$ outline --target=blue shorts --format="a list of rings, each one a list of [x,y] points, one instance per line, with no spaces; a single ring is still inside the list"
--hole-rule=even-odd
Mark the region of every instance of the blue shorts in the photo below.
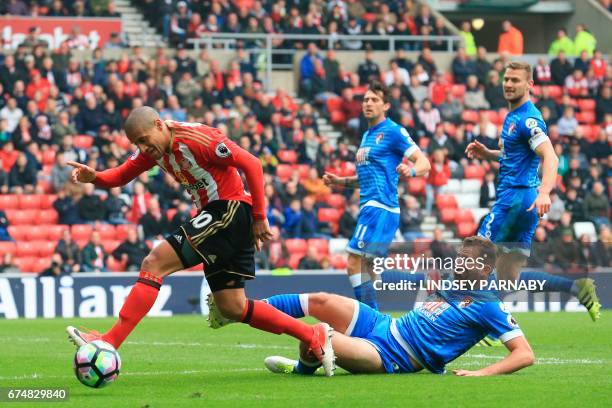
[[[381,208],[370,206],[365,206],[360,210],[355,231],[347,247],[348,252],[362,256],[375,257],[383,257],[387,255],[388,249],[392,241],[399,226],[400,220],[400,214],[389,211]]]
[[[381,313],[365,304],[355,300],[355,315],[345,335],[364,339],[375,347],[381,358],[385,369],[387,373],[412,373],[417,371],[412,364],[407,353],[393,336],[390,329],[393,318],[389,315]]]
[[[535,208],[531,211],[526,211],[534,202],[538,194],[536,188],[512,188],[501,191],[490,212],[483,220],[478,231],[478,235],[490,239],[491,241],[509,249],[516,249],[528,256],[530,252],[532,239],[539,222],[539,217]]]

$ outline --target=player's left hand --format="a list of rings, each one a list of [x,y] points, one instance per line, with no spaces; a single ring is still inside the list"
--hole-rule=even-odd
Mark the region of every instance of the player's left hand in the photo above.
[[[486,375],[479,371],[464,370],[460,369],[456,369],[452,372],[457,376],[464,376],[468,377],[477,376],[482,376]]]
[[[397,166],[396,171],[400,176],[400,178],[404,179],[412,177],[411,176],[411,168],[405,164],[402,163]]]
[[[252,229],[253,231],[253,237],[255,242],[255,246],[258,251],[262,249],[263,242],[270,240],[272,237],[272,233],[270,229],[269,224],[267,219],[260,220],[254,220]]]
[[[531,211],[535,208],[537,209],[538,217],[542,217],[550,210],[551,204],[550,195],[546,194],[539,193],[534,202],[527,210],[527,212]]]

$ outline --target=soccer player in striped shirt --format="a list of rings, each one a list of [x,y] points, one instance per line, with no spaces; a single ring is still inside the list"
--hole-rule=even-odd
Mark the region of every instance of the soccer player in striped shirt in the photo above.
[[[150,107],[141,107],[132,111],[126,120],[125,129],[128,138],[139,149],[119,167],[99,172],[85,165],[73,162],[73,182],[94,183],[97,187],[108,188],[122,186],[156,165],[176,179],[191,195],[198,212],[194,218],[167,236],[165,241],[156,246],[143,261],[139,278],[127,297],[114,326],[104,334],[95,332],[85,333],[69,325],[67,332],[74,343],[78,346],[100,338],[118,348],[154,304],[164,278],[172,273],[203,263],[205,275],[217,306],[223,316],[275,334],[286,333],[298,339],[318,357],[329,376],[333,374],[334,357],[330,339],[332,330],[328,324],[309,325],[287,315],[264,302],[246,298],[244,290],[245,281],[255,278],[254,249],[260,249],[263,241],[270,239],[271,234],[265,213],[263,171],[258,159],[232,142],[218,129],[199,124],[161,120],[158,113]],[[246,192],[238,169],[243,170],[250,192]]]

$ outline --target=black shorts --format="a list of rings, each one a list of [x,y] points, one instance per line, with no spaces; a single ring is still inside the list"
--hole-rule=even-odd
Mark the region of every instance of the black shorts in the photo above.
[[[182,262],[184,267],[188,268],[203,263],[205,275],[212,292],[229,288],[243,288],[245,280],[249,280],[255,278],[254,243],[252,232],[252,219],[251,206],[241,201],[233,200],[217,200],[210,203],[195,217],[180,227],[170,235],[165,238],[175,250]]]

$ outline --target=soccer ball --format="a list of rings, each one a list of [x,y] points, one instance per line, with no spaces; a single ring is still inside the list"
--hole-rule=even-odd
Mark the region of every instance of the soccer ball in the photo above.
[[[77,351],[74,358],[73,366],[77,379],[83,384],[90,387],[97,388],[103,387],[115,381],[119,374],[121,367],[121,361],[118,353],[113,346],[108,343],[101,340],[96,340],[80,347]]]

